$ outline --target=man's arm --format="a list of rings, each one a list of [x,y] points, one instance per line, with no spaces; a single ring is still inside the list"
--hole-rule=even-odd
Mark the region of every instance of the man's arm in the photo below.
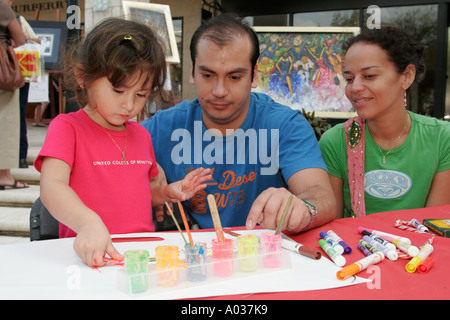
[[[297,196],[293,200],[281,229],[296,233],[325,224],[333,220],[336,215],[336,201],[327,172],[325,170],[317,168],[310,168],[299,171],[291,176],[288,181],[289,190],[282,188],[270,188],[262,192],[254,202],[248,216],[246,224],[248,229],[253,229],[258,222],[262,227],[269,229],[275,229],[279,222],[290,194]],[[317,209],[317,217],[313,220],[306,204],[301,199],[311,202]]]

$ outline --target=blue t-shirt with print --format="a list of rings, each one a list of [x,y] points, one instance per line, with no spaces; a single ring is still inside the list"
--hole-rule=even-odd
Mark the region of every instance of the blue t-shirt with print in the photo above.
[[[214,194],[223,227],[244,226],[251,206],[260,193],[270,187],[287,187],[287,181],[294,173],[307,168],[319,168],[326,169],[315,135],[310,125],[301,112],[275,102],[266,94],[252,93],[247,117],[239,129],[228,132],[226,136],[215,135],[206,129],[202,122],[202,111],[198,99],[191,102],[185,101],[171,108],[159,111],[152,117],[141,123],[150,132],[157,161],[164,170],[169,183],[183,179],[188,172],[200,167],[211,168],[213,179],[204,190],[199,191],[192,199],[185,201],[184,206],[202,228],[214,228],[206,198],[207,194]]]

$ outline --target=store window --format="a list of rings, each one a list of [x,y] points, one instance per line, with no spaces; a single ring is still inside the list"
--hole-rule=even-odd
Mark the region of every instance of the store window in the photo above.
[[[319,27],[340,26],[355,27],[359,27],[359,10],[343,10],[339,11],[314,12],[308,13],[297,13],[293,14],[293,26],[304,26],[311,27],[315,26]]]
[[[433,110],[435,106],[434,95],[436,66],[440,63],[436,59],[437,29],[438,5],[422,5],[420,6],[397,7],[387,8],[381,8],[381,26],[386,25],[390,25],[404,30],[409,36],[418,41],[424,46],[425,52],[424,51],[426,69],[425,74],[418,78],[408,91],[408,109],[420,114],[429,115],[433,115]],[[365,21],[371,15],[365,12]]]
[[[385,7],[381,7],[380,12],[381,26],[390,25],[405,30],[409,36],[422,44],[425,48],[424,61],[426,68],[426,72],[415,80],[417,80],[412,86],[408,92],[408,109],[420,114],[432,116],[434,114],[435,102],[435,81],[436,69],[439,68],[440,62],[436,60],[438,8],[438,5],[421,5],[419,6]],[[300,27],[328,27],[332,26],[347,27],[361,27],[366,28],[366,22],[372,14],[363,8],[361,12],[359,9],[349,10],[316,12],[300,13],[294,13],[289,16],[289,23],[286,25]],[[275,15],[273,16],[264,16],[264,20],[256,17],[247,17],[250,23],[256,26],[261,25],[282,25],[281,20],[286,21],[286,16]],[[447,89],[445,114],[450,118],[450,81],[447,79]],[[449,56],[448,64],[450,73],[450,56]],[[362,15],[364,21],[360,21]]]

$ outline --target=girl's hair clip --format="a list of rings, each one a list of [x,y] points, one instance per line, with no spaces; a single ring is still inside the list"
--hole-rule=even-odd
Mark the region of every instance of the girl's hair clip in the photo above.
[[[124,38],[124,40],[132,40],[132,36],[130,35],[125,35]]]

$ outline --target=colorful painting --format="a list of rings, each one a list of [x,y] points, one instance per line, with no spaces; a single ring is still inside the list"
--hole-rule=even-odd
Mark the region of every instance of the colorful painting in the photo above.
[[[345,96],[344,90],[345,86],[345,79],[342,72],[343,55],[342,46],[345,41],[359,32],[359,28],[323,27],[306,28],[302,27],[254,27],[260,41],[260,57],[258,63],[258,86],[254,91],[269,94],[275,101],[289,106],[294,109],[300,110],[304,109],[309,112],[315,111],[316,115],[323,117],[348,118],[354,113],[352,105]]]
[[[67,31],[68,29],[65,21],[36,21],[30,20],[29,23],[40,40],[41,42],[41,54],[44,58],[45,64],[44,63],[45,70],[59,70],[63,69],[63,60],[65,54]]]
[[[180,63],[177,45],[169,5],[152,4],[128,1],[123,1],[123,7],[125,15],[127,19],[137,21],[150,27],[160,38],[164,47],[166,56],[166,61],[170,63]]]

